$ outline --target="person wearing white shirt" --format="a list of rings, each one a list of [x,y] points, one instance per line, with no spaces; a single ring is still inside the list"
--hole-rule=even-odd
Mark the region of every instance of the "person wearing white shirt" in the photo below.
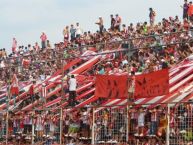
[[[80,26],[79,27],[79,23],[76,23],[76,38],[79,38],[82,34],[82,30]]]
[[[141,137],[142,136],[143,136],[144,129],[145,121],[145,113],[143,109],[142,108],[139,110],[138,117],[138,131]]]
[[[125,58],[122,62],[123,65],[127,65],[128,64],[128,60]]]
[[[76,91],[77,83],[75,78],[74,75],[71,75],[71,79],[70,77],[68,84],[69,84],[69,105],[73,107],[75,105]]]
[[[70,139],[72,140],[66,145],[75,145],[74,139]]]
[[[1,60],[0,63],[0,68],[4,68],[5,66],[4,60]]]

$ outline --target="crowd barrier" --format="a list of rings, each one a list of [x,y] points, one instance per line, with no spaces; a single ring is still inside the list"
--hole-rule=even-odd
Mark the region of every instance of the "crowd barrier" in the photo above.
[[[112,106],[88,108],[79,108],[74,112],[69,112],[68,108],[62,110],[60,109],[53,112],[49,110],[34,110],[17,115],[12,112],[7,113],[7,111],[0,113],[0,142],[6,144],[10,144],[11,142],[15,142],[23,144],[44,144],[48,145],[55,144],[66,144],[70,142],[83,142],[86,144],[98,145],[103,144],[109,145],[110,144],[133,145],[142,145],[147,143],[163,145],[190,145],[193,140],[193,102],[188,102],[184,103],[162,104],[146,104],[123,106]]]
[[[163,104],[150,104],[146,105],[142,104],[138,105],[132,105],[128,106],[129,108],[122,106],[109,106],[105,108],[96,108],[94,112],[94,129],[92,138],[93,140],[92,144],[118,144],[141,145],[148,144],[157,145],[155,144],[164,145],[190,145],[193,141],[193,102],[187,102],[185,103]]]

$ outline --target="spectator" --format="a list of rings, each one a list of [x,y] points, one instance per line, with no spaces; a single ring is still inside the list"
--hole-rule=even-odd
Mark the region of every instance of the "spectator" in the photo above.
[[[152,27],[154,25],[156,13],[153,9],[154,8],[149,8],[150,14],[149,12],[150,24]]]
[[[7,51],[6,53],[5,49],[4,47],[1,54],[2,56],[2,58],[6,59],[7,57]]]
[[[115,19],[112,14],[110,15],[111,21],[111,26],[110,28],[113,32],[115,24]]]
[[[4,68],[5,66],[4,60],[0,60],[0,68]]]
[[[187,0],[184,0],[184,4],[182,8],[183,8],[183,19],[188,19],[188,11],[189,7],[188,2]]]
[[[47,49],[52,49],[51,45],[49,40],[47,40]]]
[[[144,132],[145,120],[145,112],[143,108],[140,108],[139,112],[138,113],[138,134],[135,135],[144,136]]]
[[[66,26],[63,31],[64,41],[68,41],[69,39],[69,28],[70,27]]]
[[[122,34],[123,37],[126,38],[128,33],[128,29],[127,29],[125,24],[123,24],[122,27],[123,27]]]
[[[16,51],[17,47],[17,42],[16,38],[13,38],[12,47],[12,53],[16,53],[17,49]]]
[[[77,83],[74,75],[71,75],[71,77],[68,83],[69,83],[69,104],[71,107],[75,106],[76,91],[76,89]]]
[[[33,53],[33,48],[29,43],[28,46],[28,50],[31,52],[29,53]]]
[[[43,31],[41,36],[40,36],[42,47],[42,49],[45,49],[46,47],[46,43],[47,37],[45,33]]]
[[[157,132],[158,120],[158,112],[156,108],[155,107],[152,111],[151,109],[151,116],[150,129],[150,136],[155,136]]]
[[[120,33],[120,28],[122,20],[120,16],[117,14],[116,13],[115,23],[115,27],[114,25],[115,30],[119,31]]]
[[[99,20],[99,21],[95,23],[98,25],[99,25],[99,31],[102,36],[104,27],[103,23],[103,19],[100,15]]]
[[[80,26],[79,23],[76,23],[76,38],[78,38],[82,35],[83,31]]]
[[[75,42],[74,41],[76,37],[76,29],[75,29],[73,24],[72,23],[70,30],[71,38],[71,42]]]
[[[39,44],[38,46],[38,42],[36,42],[34,48],[37,53],[40,49]]]
[[[188,13],[189,20],[192,22],[193,20],[193,6],[192,2],[193,1],[189,2]]]

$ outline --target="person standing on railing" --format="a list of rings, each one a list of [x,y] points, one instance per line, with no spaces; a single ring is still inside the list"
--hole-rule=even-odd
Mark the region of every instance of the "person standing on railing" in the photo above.
[[[79,24],[80,23],[76,23],[76,38],[80,38],[81,34],[82,36],[83,31]]]
[[[156,13],[153,9],[154,8],[149,8],[150,14],[149,12],[150,24],[152,27],[154,25]]]
[[[12,47],[12,53],[16,53],[17,46],[17,42],[16,38],[13,38]]]
[[[42,49],[45,49],[46,47],[46,43],[47,37],[45,33],[43,31],[41,36],[40,36],[42,47]]]
[[[103,19],[100,15],[99,20],[99,21],[94,24],[100,25],[99,26],[99,31],[102,36],[104,28],[103,21]]]
[[[63,31],[64,41],[65,42],[69,40],[69,26],[66,26]]]
[[[71,42],[75,42],[74,41],[76,38],[76,29],[75,29],[73,24],[71,24],[70,32],[71,38]]]
[[[122,21],[121,17],[117,14],[116,14],[114,27],[116,31],[117,30],[119,33],[120,31],[121,27],[120,29]]]
[[[76,91],[77,83],[74,75],[71,75],[71,79],[70,77],[68,84],[69,82],[69,106],[74,107],[72,106],[76,106],[75,105]]]
[[[110,28],[113,32],[114,31],[115,19],[112,14],[110,15],[111,19],[111,26]]]
[[[189,2],[188,13],[189,20],[192,22],[193,20],[193,6],[192,2],[193,1]]]
[[[184,0],[184,5],[180,7],[184,8],[183,9],[183,19],[188,19],[188,13],[189,5],[187,0]]]

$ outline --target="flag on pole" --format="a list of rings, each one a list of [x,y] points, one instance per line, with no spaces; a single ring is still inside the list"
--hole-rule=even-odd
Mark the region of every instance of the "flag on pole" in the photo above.
[[[14,74],[11,82],[11,94],[14,95],[18,95],[19,93],[19,86],[18,79],[16,74]]]
[[[34,94],[34,85],[33,83],[30,87],[28,92],[30,96],[33,96]]]
[[[11,95],[13,96],[14,100],[14,107],[16,104],[16,97],[19,93],[19,88],[18,79],[16,75],[17,74],[14,74],[11,82]]]
[[[47,94],[46,84],[43,83],[42,86],[42,100],[45,101]]]

